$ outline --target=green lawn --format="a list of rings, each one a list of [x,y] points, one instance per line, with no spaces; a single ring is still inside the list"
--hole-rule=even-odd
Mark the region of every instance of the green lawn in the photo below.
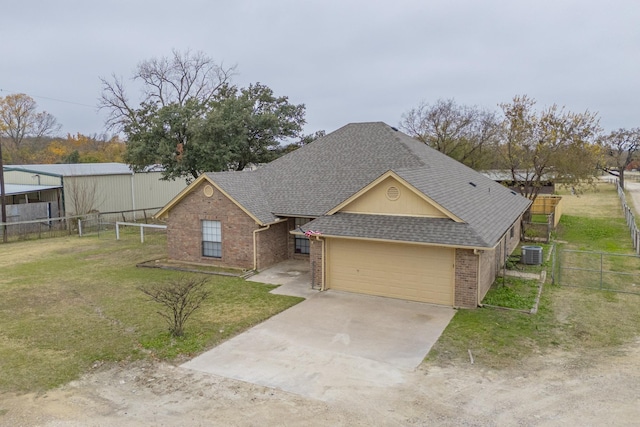
[[[472,310],[459,310],[427,358],[427,362],[439,365],[469,363],[469,349],[473,355],[477,365],[497,369],[520,364],[528,357],[559,349],[576,352],[580,355],[587,355],[589,350],[614,350],[619,346],[633,341],[639,337],[640,311],[640,295],[608,292],[552,285],[548,274],[537,314],[533,315],[518,312],[484,308]],[[574,249],[632,253],[632,246],[614,185],[599,185],[596,189],[579,196],[566,195],[564,202],[564,214],[557,232],[557,240],[568,242],[563,247]],[[507,283],[509,290],[497,291],[491,296],[494,302],[506,302],[518,307],[528,305],[533,292],[530,285],[514,282]],[[551,263],[546,261],[541,268],[550,269]],[[501,285],[498,280],[494,285],[497,290]],[[522,295],[528,295],[529,299],[524,302]],[[550,249],[545,246],[545,254]]]
[[[95,365],[146,358],[178,360],[194,355],[299,302],[300,298],[268,294],[273,286],[248,282],[238,278],[211,275],[209,285],[211,296],[187,323],[185,338],[174,339],[169,336],[166,322],[156,312],[160,308],[137,288],[141,285],[165,282],[180,275],[191,274],[158,269],[136,268],[136,263],[166,257],[166,238],[162,235],[148,235],[144,244],[140,243],[136,233],[132,232],[117,242],[112,234],[95,237],[67,237],[5,244],[0,246],[0,326],[0,392],[25,392],[46,390],[74,379]]]

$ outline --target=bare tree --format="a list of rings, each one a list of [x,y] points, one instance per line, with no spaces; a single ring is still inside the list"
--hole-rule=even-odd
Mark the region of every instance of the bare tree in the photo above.
[[[179,337],[184,335],[184,327],[186,322],[194,312],[200,307],[202,303],[211,294],[205,288],[208,283],[207,278],[193,278],[181,277],[183,278],[173,280],[166,284],[154,286],[144,286],[139,288],[142,292],[165,308],[157,313],[166,320],[169,325],[169,331],[172,336]]]
[[[44,111],[38,112],[36,103],[32,98],[25,94],[12,94],[0,99],[0,135],[4,136],[11,142],[15,160],[15,153],[19,153],[22,148],[25,138],[32,138],[36,140],[43,137],[52,135],[60,130],[61,126],[56,120],[54,116]]]
[[[137,67],[132,80],[142,82],[142,98],[138,105],[132,104],[128,97],[123,79],[113,75],[111,80],[101,78],[103,91],[98,103],[99,109],[106,109],[109,113],[106,122],[107,128],[118,132],[123,130],[125,126],[135,124],[137,120],[139,111],[151,106],[160,108],[172,104],[183,106],[189,99],[195,99],[202,103],[207,103],[228,85],[235,70],[235,66],[226,68],[201,52],[193,53],[189,51],[183,52],[173,50],[170,58],[154,58],[141,62]]]
[[[497,142],[499,126],[495,113],[475,107],[459,105],[452,99],[444,100],[440,99],[433,105],[423,102],[417,107],[410,110],[402,116],[400,127],[410,135],[443,153],[475,169],[483,169],[488,163],[489,148]]]
[[[607,164],[617,172],[618,181],[621,188],[624,188],[624,172],[634,159],[636,159],[640,150],[640,128],[635,128],[631,129],[620,129],[613,131],[602,139],[605,146],[607,157]]]
[[[101,200],[99,199],[100,195],[97,188],[97,181],[92,177],[82,176],[84,177],[69,177],[65,179],[65,196],[69,207],[70,205],[74,211],[69,214],[76,215],[84,215],[96,211],[100,204]]]
[[[531,200],[535,200],[545,180],[551,179],[561,182],[565,185],[577,188],[592,181],[596,173],[601,154],[600,148],[597,142],[600,130],[597,115],[589,112],[573,113],[553,105],[538,112],[534,110],[535,100],[525,96],[515,96],[511,103],[500,104],[504,112],[503,129],[503,138],[500,146],[505,166],[510,170],[513,181],[520,183],[520,193]]]

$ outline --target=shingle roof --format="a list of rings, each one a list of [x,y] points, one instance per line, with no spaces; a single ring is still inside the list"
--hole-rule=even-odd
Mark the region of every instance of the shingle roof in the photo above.
[[[401,228],[402,224],[417,224],[435,239],[434,243],[492,247],[529,205],[529,201],[490,179],[441,153],[381,122],[349,124],[252,172],[214,173],[207,175],[264,223],[272,222],[278,216],[295,216],[320,217],[390,170],[466,223],[456,226],[454,221],[440,234],[433,232],[430,224],[444,225],[444,221],[418,221],[399,217],[373,216],[369,219],[335,214],[333,219],[324,218],[315,225],[345,233],[348,227],[372,226],[375,217],[388,230],[392,217]],[[455,237],[445,230],[454,230],[461,233]],[[395,240],[389,231],[384,238]],[[406,236],[398,227],[397,236]]]
[[[318,231],[327,236],[354,237],[383,240],[395,240],[407,242],[426,243],[445,245],[462,246],[485,247],[486,243],[477,234],[469,224],[456,222],[446,218],[407,217],[398,216],[340,213],[322,216],[308,223],[301,227],[303,231],[311,230]]]

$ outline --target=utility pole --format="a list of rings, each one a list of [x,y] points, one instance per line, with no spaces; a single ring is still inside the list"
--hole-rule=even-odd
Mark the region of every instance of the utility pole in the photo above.
[[[0,218],[2,223],[1,230],[2,228],[2,237],[3,243],[7,243],[7,235],[6,224],[7,220],[6,213],[5,190],[4,174],[2,154],[2,143],[0,140],[0,196],[1,214]]]

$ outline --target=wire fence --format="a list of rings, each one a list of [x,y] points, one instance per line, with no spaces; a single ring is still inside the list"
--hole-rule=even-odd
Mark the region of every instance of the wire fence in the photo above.
[[[616,292],[640,294],[640,256],[629,254],[621,254],[563,249],[554,251],[552,270],[553,283],[565,286],[569,286],[611,291]]]
[[[616,178],[615,183],[617,189],[618,195],[621,201],[623,211],[627,225],[629,228],[632,241],[634,249],[636,254],[640,254],[640,231],[636,225],[635,216],[632,210],[626,201],[626,196],[623,189],[619,186],[619,182]]]
[[[109,232],[115,234],[116,222],[121,219],[130,223],[159,224],[152,216],[159,208],[142,209],[112,212],[99,212],[76,216],[69,216],[53,218],[45,218],[26,221],[16,221],[5,223],[0,222],[0,243],[6,243],[19,241],[50,238],[73,235],[82,236],[100,235]],[[150,232],[161,233],[167,233],[164,228],[155,228]]]

